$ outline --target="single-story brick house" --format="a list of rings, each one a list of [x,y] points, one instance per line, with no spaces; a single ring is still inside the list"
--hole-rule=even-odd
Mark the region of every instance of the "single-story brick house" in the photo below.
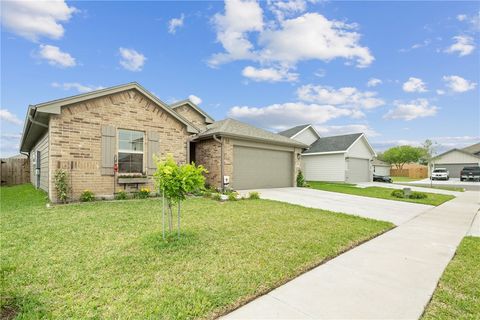
[[[305,145],[297,141],[229,119],[217,122],[188,99],[169,106],[137,83],[130,83],[30,106],[27,111],[20,147],[20,152],[29,156],[31,165],[31,181],[33,185],[46,191],[53,202],[57,199],[53,177],[57,169],[64,169],[68,173],[72,199],[77,199],[86,188],[99,197],[111,198],[118,189],[138,187],[138,183],[123,183],[136,181],[142,186],[153,188],[152,175],[156,168],[152,155],[165,156],[171,153],[179,163],[194,161],[205,166],[209,171],[207,181],[211,186],[220,187],[223,179],[233,188],[258,188],[264,186],[293,186],[299,165],[299,155]],[[267,182],[273,176],[272,171],[280,168],[286,172],[276,173],[283,177]],[[126,180],[125,176],[140,174],[141,178]],[[245,181],[244,175],[255,176],[253,182]],[[249,155],[256,156],[255,163],[249,159]],[[277,161],[273,166],[264,166],[273,161]],[[118,167],[118,172],[114,172],[114,167]],[[221,171],[226,178],[222,179]]]
[[[464,167],[471,166],[480,166],[480,143],[477,143],[461,149],[455,148],[438,155],[431,159],[431,166],[429,166],[429,171],[431,167],[436,168],[446,168],[449,172],[451,178],[460,178],[460,172]]]
[[[319,181],[346,182],[351,183],[372,181],[373,177],[373,171],[372,162],[376,154],[374,150],[363,133],[359,133],[325,137],[321,137],[312,125],[306,124],[288,129],[279,133],[279,134],[306,144],[310,146],[302,154],[302,163],[301,165],[304,176],[307,181]]]

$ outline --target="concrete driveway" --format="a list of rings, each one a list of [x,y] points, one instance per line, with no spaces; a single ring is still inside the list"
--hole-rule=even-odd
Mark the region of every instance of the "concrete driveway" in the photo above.
[[[378,187],[396,189],[410,188],[412,191],[416,191],[429,193],[433,193],[457,196],[463,193],[459,191],[454,191],[441,189],[437,189],[426,187],[421,187],[413,185],[407,185],[391,183],[371,182],[363,182],[361,183],[357,183],[357,186],[361,188],[374,187]]]
[[[432,181],[428,178],[425,179],[408,182],[402,182],[402,184],[415,185],[420,186],[424,186],[429,187],[431,183],[434,186],[443,186],[458,187],[463,188],[467,190],[474,191],[479,191],[480,189],[480,182],[470,181],[462,181],[461,182],[459,178],[451,178],[447,181],[443,180],[436,180]]]
[[[252,190],[242,190],[239,194],[246,194],[251,191],[258,191],[262,199],[274,200],[308,207],[321,209],[344,213],[379,220],[388,221],[398,225],[402,224],[416,216],[434,207],[433,206],[404,202],[365,197],[305,188],[279,188]]]

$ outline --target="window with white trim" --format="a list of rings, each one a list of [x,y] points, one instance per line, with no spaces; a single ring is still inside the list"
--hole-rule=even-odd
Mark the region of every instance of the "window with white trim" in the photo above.
[[[144,142],[144,132],[138,131],[119,129],[118,132],[118,173],[143,173]]]

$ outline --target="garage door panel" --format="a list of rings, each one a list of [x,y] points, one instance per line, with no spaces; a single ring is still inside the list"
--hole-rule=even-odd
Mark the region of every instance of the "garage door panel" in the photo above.
[[[370,161],[367,159],[348,158],[348,167],[346,181],[354,183],[355,182],[367,182],[371,181],[370,165]]]
[[[260,188],[287,187],[292,186],[293,169],[292,152],[272,150],[248,147],[234,146],[234,159],[232,187],[238,190]]]
[[[435,164],[435,168],[446,168],[449,172],[451,178],[460,178],[460,172],[464,167],[469,166],[476,166],[479,164],[477,163],[470,163],[450,164],[442,164],[438,163],[440,164]]]

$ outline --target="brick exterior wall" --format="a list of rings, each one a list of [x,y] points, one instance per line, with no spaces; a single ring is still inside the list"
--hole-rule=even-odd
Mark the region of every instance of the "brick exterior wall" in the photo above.
[[[207,125],[205,122],[205,117],[199,113],[189,105],[185,103],[185,105],[175,108],[174,110],[194,125],[194,126],[203,131],[206,127]]]
[[[147,159],[147,131],[157,131],[160,135],[160,156],[165,156],[170,152],[178,162],[185,163],[187,140],[190,135],[186,130],[186,126],[175,118],[164,111],[155,103],[134,89],[63,107],[60,115],[52,115],[50,119],[49,141],[50,145],[50,177],[54,176],[54,171],[59,168],[64,168],[68,171],[72,191],[70,196],[76,200],[84,189],[90,189],[97,197],[112,197],[113,192],[123,188],[123,186],[116,183],[113,176],[101,175],[101,131],[102,125],[107,125],[122,129],[135,130],[145,132],[144,157],[144,168],[146,173]],[[56,194],[53,180],[49,179],[50,200],[56,201]],[[153,182],[151,178],[147,185],[153,190]]]
[[[221,188],[221,144],[213,139],[209,139],[207,140],[203,140],[196,143],[196,152],[195,156],[197,165],[202,165],[209,171],[206,175],[206,183],[211,186],[217,188]],[[224,175],[232,178],[233,174],[233,145],[230,139],[226,138],[224,140]]]

